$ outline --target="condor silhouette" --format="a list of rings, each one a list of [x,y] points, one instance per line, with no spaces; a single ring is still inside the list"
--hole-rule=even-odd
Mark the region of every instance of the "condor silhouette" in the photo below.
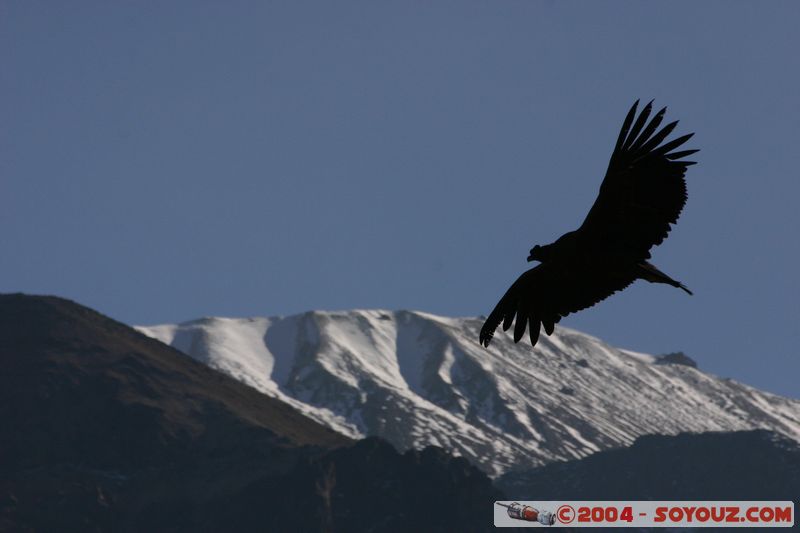
[[[673,121],[658,131],[666,110],[662,109],[647,123],[652,110],[652,100],[636,118],[638,99],[625,118],[597,199],[580,227],[548,245],[536,245],[530,251],[528,261],[540,261],[539,265],[523,273],[511,286],[486,320],[480,332],[479,342],[487,348],[500,322],[506,331],[515,319],[514,342],[519,342],[528,325],[531,344],[536,346],[542,325],[549,336],[561,318],[571,313],[590,307],[628,286],[637,279],[668,284],[692,294],[683,284],[669,277],[647,261],[650,257],[650,249],[663,241],[678,218],[687,199],[685,176],[687,167],[696,162],[681,160],[699,150],[674,151],[694,134],[688,134],[662,144],[678,123]]]

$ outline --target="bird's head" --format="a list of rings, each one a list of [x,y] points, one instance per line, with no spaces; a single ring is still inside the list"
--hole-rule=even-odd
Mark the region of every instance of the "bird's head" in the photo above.
[[[527,259],[528,262],[534,261],[534,260],[542,262],[544,261],[544,248],[537,244],[530,250],[529,255]]]

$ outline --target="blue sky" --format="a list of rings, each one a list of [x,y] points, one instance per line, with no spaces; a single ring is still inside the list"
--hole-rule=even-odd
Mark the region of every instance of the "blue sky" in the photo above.
[[[683,349],[706,370],[775,392],[800,398],[800,283],[797,278],[800,181],[800,76],[798,68],[800,5],[796,2],[560,2],[463,0],[456,2],[51,2],[5,1],[0,6],[0,290],[67,296],[130,324],[176,322],[207,315],[239,316],[289,314],[312,309],[407,308],[458,316],[487,314],[508,286],[526,267],[527,249],[578,227],[594,200],[624,114],[637,97],[669,106],[667,118],[682,120],[677,133],[696,131],[690,146],[702,149],[689,173],[689,202],[670,238],[654,252],[654,264],[695,291],[694,298],[672,288],[642,283],[562,322],[623,347],[655,354]]]

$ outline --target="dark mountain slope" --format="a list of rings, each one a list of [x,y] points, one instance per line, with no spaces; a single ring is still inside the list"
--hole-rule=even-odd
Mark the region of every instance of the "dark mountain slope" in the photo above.
[[[497,480],[497,485],[511,497],[534,500],[790,500],[800,495],[800,444],[782,435],[764,430],[692,434],[686,433],[675,436],[655,435],[640,437],[631,447],[597,453],[580,460],[554,463],[535,469],[508,473]]]
[[[389,445],[376,439],[356,443],[316,423],[279,401],[272,399],[170,348],[96,312],[61,298],[0,294],[0,486],[0,531],[369,531],[380,520],[382,531],[402,531],[410,528],[480,530],[490,523],[489,504],[497,495],[488,478],[462,459],[454,459],[437,449],[399,454]],[[439,528],[415,501],[421,495],[438,495],[438,503],[454,507],[464,502],[490,502],[486,506],[472,505],[467,513]],[[399,504],[388,509],[381,502]]]
[[[19,430],[2,441],[4,460],[21,466],[91,457],[93,466],[102,467],[107,464],[145,466],[148,459],[165,460],[164,454],[179,452],[182,443],[200,441],[214,447],[223,432],[227,442],[235,428],[244,437],[255,432],[274,443],[289,446],[309,444],[331,446],[346,444],[349,440],[301,415],[283,403],[268,397],[195,361],[181,353],[89,309],[59,298],[4,295],[0,297],[0,380],[0,417]],[[93,440],[105,445],[89,450],[82,447]]]

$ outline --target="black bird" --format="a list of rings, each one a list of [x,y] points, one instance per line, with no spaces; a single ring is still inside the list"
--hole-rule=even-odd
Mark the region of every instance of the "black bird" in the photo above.
[[[668,284],[692,294],[683,284],[669,277],[649,262],[651,248],[662,243],[677,220],[687,199],[685,176],[687,167],[696,162],[682,160],[699,150],[674,151],[692,137],[691,133],[662,144],[679,122],[671,122],[658,131],[666,110],[662,109],[647,123],[652,110],[652,101],[645,106],[637,118],[638,99],[625,118],[597,199],[580,227],[548,245],[536,245],[530,251],[528,261],[540,261],[539,265],[523,273],[510,287],[484,323],[479,338],[481,344],[488,347],[500,322],[506,331],[516,318],[514,332],[515,343],[521,339],[528,324],[531,343],[534,347],[538,341],[541,325],[549,336],[561,318],[571,313],[590,307],[628,286],[637,279]]]

